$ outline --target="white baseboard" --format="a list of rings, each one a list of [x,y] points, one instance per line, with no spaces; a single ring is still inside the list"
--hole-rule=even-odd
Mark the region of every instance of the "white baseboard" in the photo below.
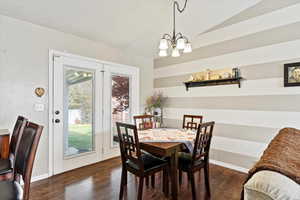
[[[49,175],[47,174],[43,174],[41,175],[32,177],[31,180],[31,182],[33,182],[45,179],[49,177]]]
[[[227,168],[231,169],[245,173],[248,173],[249,169],[241,167],[231,164],[215,160],[211,160],[210,158],[210,163],[221,166]]]

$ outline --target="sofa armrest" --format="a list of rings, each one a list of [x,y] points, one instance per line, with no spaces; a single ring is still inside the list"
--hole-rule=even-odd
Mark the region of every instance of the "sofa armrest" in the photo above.
[[[258,172],[252,176],[244,186],[244,200],[300,200],[300,185],[295,182],[287,177],[279,173],[265,170]]]

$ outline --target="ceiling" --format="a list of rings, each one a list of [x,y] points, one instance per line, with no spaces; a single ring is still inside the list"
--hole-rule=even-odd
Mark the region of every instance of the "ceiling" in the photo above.
[[[171,24],[172,20],[172,0],[71,0],[53,0],[49,1],[39,0],[28,0],[24,1],[18,0],[0,0],[0,14],[5,15],[72,34],[92,40],[101,42],[114,47],[147,57],[155,57],[157,52],[157,45],[162,34],[172,30]],[[184,13],[177,16],[177,26],[178,30],[188,36],[192,41],[201,33],[219,24],[246,9],[264,0],[249,0],[245,1],[237,0],[188,0],[187,10]],[[182,6],[185,0],[178,0]]]

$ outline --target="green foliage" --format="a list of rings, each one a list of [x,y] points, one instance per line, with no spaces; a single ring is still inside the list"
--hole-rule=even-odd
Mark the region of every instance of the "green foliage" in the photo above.
[[[92,135],[92,126],[89,124],[75,124],[73,125],[69,125],[69,133],[68,137],[69,143],[69,147],[73,147],[79,150],[86,150],[91,151],[92,149],[93,144]]]
[[[69,86],[69,109],[77,109],[81,111],[82,123],[88,123],[92,121],[93,98],[93,91],[92,80],[77,83]]]

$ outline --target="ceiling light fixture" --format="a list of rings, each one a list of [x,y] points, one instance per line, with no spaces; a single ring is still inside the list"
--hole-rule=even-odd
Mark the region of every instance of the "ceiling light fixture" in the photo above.
[[[159,56],[162,57],[168,56],[168,52],[169,54],[171,51],[171,56],[174,57],[179,57],[181,52],[185,53],[189,53],[192,52],[192,48],[191,44],[187,38],[181,33],[180,32],[176,33],[176,25],[175,14],[176,8],[179,13],[182,13],[185,9],[187,4],[187,0],[185,0],[185,4],[181,10],[177,1],[173,1],[173,31],[172,35],[170,34],[164,34],[161,40],[160,39],[159,50]]]

